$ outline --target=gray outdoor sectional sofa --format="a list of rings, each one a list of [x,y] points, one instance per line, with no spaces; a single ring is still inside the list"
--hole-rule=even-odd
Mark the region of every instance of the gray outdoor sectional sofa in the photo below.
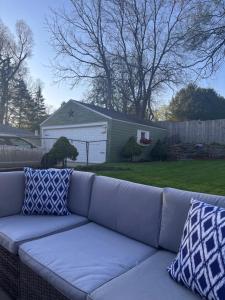
[[[45,300],[64,300],[68,299],[79,300],[191,300],[201,299],[190,291],[174,282],[168,274],[167,269],[178,251],[181,238],[190,203],[192,197],[206,202],[225,207],[225,197],[188,192],[169,188],[163,189],[95,175],[91,173],[75,171],[72,176],[69,197],[69,208],[72,214],[68,216],[24,216],[20,214],[24,196],[24,172],[0,173],[0,284],[14,299]]]

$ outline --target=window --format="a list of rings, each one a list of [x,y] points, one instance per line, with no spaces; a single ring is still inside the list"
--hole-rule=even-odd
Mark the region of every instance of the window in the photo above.
[[[146,134],[147,133],[142,131],[141,134],[141,140],[146,138],[145,134],[146,136]]]
[[[148,141],[150,138],[150,132],[148,131],[143,130],[139,129],[137,131],[137,143],[141,144],[142,145],[143,145],[142,141],[144,140]]]

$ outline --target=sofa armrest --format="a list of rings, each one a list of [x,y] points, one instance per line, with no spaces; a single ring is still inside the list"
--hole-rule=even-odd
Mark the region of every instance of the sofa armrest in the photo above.
[[[24,172],[22,171],[17,171],[15,172],[4,172],[0,173],[0,217],[2,217],[17,214],[21,212],[21,210],[24,198]]]

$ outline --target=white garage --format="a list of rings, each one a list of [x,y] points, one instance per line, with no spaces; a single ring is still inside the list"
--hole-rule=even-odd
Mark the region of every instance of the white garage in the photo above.
[[[107,122],[97,122],[93,123],[76,125],[46,126],[42,126],[42,145],[45,149],[49,151],[54,143],[58,138],[63,136],[68,138],[72,144],[76,147],[79,153],[76,162],[86,163],[88,154],[88,161],[91,163],[104,163],[106,160],[107,123]]]

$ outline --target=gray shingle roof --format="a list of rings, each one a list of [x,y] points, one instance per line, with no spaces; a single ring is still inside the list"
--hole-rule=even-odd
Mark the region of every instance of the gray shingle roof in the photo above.
[[[34,136],[34,135],[31,131],[24,129],[16,128],[9,125],[0,125],[0,134],[7,134],[16,135],[21,137],[25,137]]]
[[[143,125],[151,126],[161,128],[154,123],[154,122],[147,120],[141,120],[134,116],[119,112],[100,107],[92,104],[88,104],[83,102],[75,101],[77,100],[71,100],[73,101],[91,109],[95,111],[100,113],[117,120],[125,121],[129,122],[136,123]]]

